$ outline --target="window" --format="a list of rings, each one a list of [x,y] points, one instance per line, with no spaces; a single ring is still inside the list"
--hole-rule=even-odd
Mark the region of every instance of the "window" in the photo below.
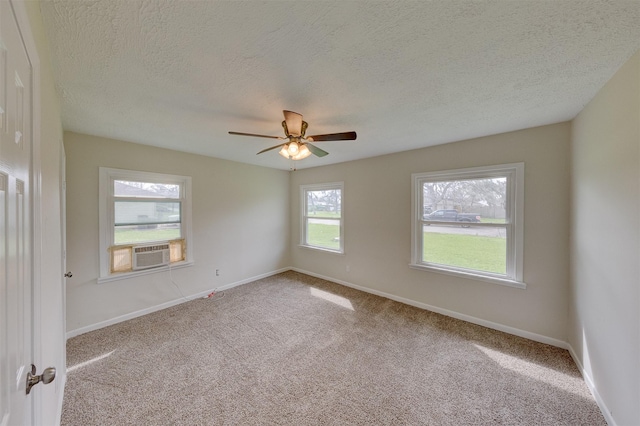
[[[330,184],[306,185],[301,186],[302,213],[301,228],[301,246],[331,251],[344,254],[343,229],[343,206],[342,202],[343,188],[343,183],[328,183]]]
[[[191,242],[190,228],[191,208],[191,177],[105,168],[100,168],[99,212],[100,216],[100,250],[101,280],[116,279],[142,273],[170,264],[174,265],[191,261],[188,248]]]
[[[470,277],[501,284],[524,288],[522,269],[523,247],[524,163],[416,174],[412,175],[413,193],[412,260],[411,267]]]

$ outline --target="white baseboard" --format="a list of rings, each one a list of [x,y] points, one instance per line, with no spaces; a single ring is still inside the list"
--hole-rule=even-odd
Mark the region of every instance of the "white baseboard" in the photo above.
[[[206,296],[211,293],[214,289],[210,289],[198,293],[186,296],[186,298],[180,298],[147,308],[116,317],[90,325],[67,331],[66,336],[67,339],[92,331],[135,318],[161,310],[195,299]],[[241,285],[274,275],[290,270],[290,267],[284,268],[255,276],[215,288],[215,291],[223,291]]]
[[[617,426],[617,424],[613,418],[610,411],[604,402],[598,391],[592,378],[589,373],[584,367],[580,359],[579,359],[572,346],[568,344],[568,350],[570,354],[582,375],[588,387],[607,422],[609,426]]]
[[[568,343],[557,339],[496,323],[453,311],[441,308],[391,294],[361,286],[340,280],[297,268],[289,268],[292,270],[339,284],[372,294],[437,313],[503,332],[564,349],[569,349]]]

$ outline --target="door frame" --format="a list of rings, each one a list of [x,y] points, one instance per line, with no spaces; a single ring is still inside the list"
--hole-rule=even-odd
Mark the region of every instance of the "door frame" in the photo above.
[[[41,297],[42,241],[42,209],[41,205],[42,191],[41,146],[41,84],[40,60],[27,10],[26,0],[9,0],[14,12],[19,29],[31,67],[31,119],[32,141],[31,164],[31,199],[32,253],[31,265],[32,289],[32,358],[35,365],[42,365],[41,309],[42,303]],[[44,424],[41,393],[34,391],[31,417],[33,424]]]

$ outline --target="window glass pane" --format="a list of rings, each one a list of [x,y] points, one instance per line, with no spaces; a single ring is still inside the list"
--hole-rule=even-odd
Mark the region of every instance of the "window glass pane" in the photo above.
[[[341,215],[341,189],[332,189],[330,190],[313,190],[306,191],[306,213],[308,216],[333,217],[339,218]]]
[[[423,248],[422,261],[435,264],[506,275],[506,229],[502,227],[463,227],[454,225],[424,224],[423,229]]]
[[[335,250],[340,250],[340,220],[309,218],[307,221],[307,228],[306,233],[307,239],[306,244]]]
[[[158,241],[163,241],[181,238],[181,224],[143,224],[141,225],[116,226],[114,232],[114,245],[140,243]]]
[[[494,178],[480,178],[476,179],[426,182],[422,183],[423,218],[427,220],[436,220],[457,221],[464,218],[456,216],[458,214],[471,215],[471,217],[480,216],[480,221],[487,223],[506,223],[507,177],[496,177]]]
[[[146,224],[151,223],[156,224],[181,222],[181,217],[180,202],[122,201],[117,201],[114,203],[115,223],[116,226],[121,225]]]
[[[180,198],[180,185],[176,184],[167,184],[129,181],[119,180],[114,180],[114,195],[118,196],[144,198],[169,198],[176,199]]]

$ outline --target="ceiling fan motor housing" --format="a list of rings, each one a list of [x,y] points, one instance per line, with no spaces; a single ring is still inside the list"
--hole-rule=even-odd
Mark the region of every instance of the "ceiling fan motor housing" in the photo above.
[[[284,130],[285,135],[290,138],[295,137],[304,138],[305,133],[308,126],[308,124],[306,121],[302,121],[301,128],[299,132],[294,132],[292,133],[289,129],[287,125],[287,122],[283,120],[282,122],[282,126]]]

